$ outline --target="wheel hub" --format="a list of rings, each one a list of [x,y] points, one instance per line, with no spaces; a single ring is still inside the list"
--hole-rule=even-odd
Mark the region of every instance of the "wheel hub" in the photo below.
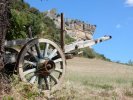
[[[37,75],[42,76],[47,76],[52,72],[55,70],[55,64],[52,60],[48,60],[43,63],[39,64],[39,67],[37,71],[36,72]]]

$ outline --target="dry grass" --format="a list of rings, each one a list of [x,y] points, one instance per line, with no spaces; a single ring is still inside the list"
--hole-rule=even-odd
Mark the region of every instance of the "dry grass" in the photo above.
[[[75,59],[68,60],[67,63],[67,72],[65,82],[64,82],[62,90],[56,91],[55,92],[51,94],[51,99],[49,100],[133,100],[133,67],[110,62],[94,59],[78,58],[73,58]],[[10,99],[4,99],[5,100],[44,100],[46,99],[45,94],[39,95],[36,88],[32,86],[19,81],[17,77],[16,81],[14,81],[12,85],[13,85],[12,93],[8,95],[4,95],[7,97]]]
[[[2,96],[3,100],[46,100],[46,97],[44,93],[41,93],[41,95],[38,91],[38,90],[37,86],[34,86],[30,84],[28,84],[19,80],[21,79],[17,76],[15,74],[12,79],[11,88],[12,86],[12,88],[9,94],[3,94]]]
[[[8,79],[8,76],[4,73],[1,71],[0,74],[0,100],[1,100],[2,96],[2,95],[6,93],[6,94],[10,93],[11,87],[10,83],[10,79]]]
[[[55,97],[57,97],[57,100],[132,100],[133,98],[133,67],[119,64],[95,59],[90,59],[90,60],[83,58],[73,58],[75,59],[68,60],[68,65],[66,78],[66,82],[64,87],[62,90],[55,93]]]

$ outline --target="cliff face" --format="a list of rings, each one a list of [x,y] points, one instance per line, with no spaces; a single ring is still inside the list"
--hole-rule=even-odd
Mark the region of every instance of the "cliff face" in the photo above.
[[[94,25],[88,24],[82,21],[78,20],[65,18],[65,23],[64,21],[65,27],[66,34],[67,34],[71,37],[77,40],[83,40],[87,39],[89,40],[93,39],[93,35],[96,28],[96,25]],[[53,19],[57,27],[58,28],[62,27],[60,25],[61,21],[61,17],[60,15],[55,12],[57,11],[51,10],[49,11],[48,11],[46,15],[52,19]]]

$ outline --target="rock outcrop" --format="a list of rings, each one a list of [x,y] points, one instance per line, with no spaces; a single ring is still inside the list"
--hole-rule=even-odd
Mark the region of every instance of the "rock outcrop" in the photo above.
[[[64,21],[65,25],[65,30],[68,35],[73,38],[77,40],[87,40],[85,39],[89,40],[93,39],[93,35],[96,28],[96,25],[94,25],[88,24],[82,21],[78,20],[65,18],[65,23]],[[53,10],[48,11],[46,15],[52,19],[53,19],[57,27],[58,28],[62,27],[60,26],[61,20],[61,15],[57,14],[55,9],[51,9]]]

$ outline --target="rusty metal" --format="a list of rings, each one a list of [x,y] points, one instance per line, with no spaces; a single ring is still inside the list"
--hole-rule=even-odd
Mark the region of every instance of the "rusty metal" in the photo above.
[[[61,47],[64,53],[64,51],[65,40],[64,27],[64,15],[65,14],[61,13],[61,39],[60,44],[61,42]]]
[[[37,75],[44,77],[50,75],[55,69],[55,64],[52,60],[46,61],[48,60],[44,61],[45,62],[38,65],[39,67],[35,73]]]

